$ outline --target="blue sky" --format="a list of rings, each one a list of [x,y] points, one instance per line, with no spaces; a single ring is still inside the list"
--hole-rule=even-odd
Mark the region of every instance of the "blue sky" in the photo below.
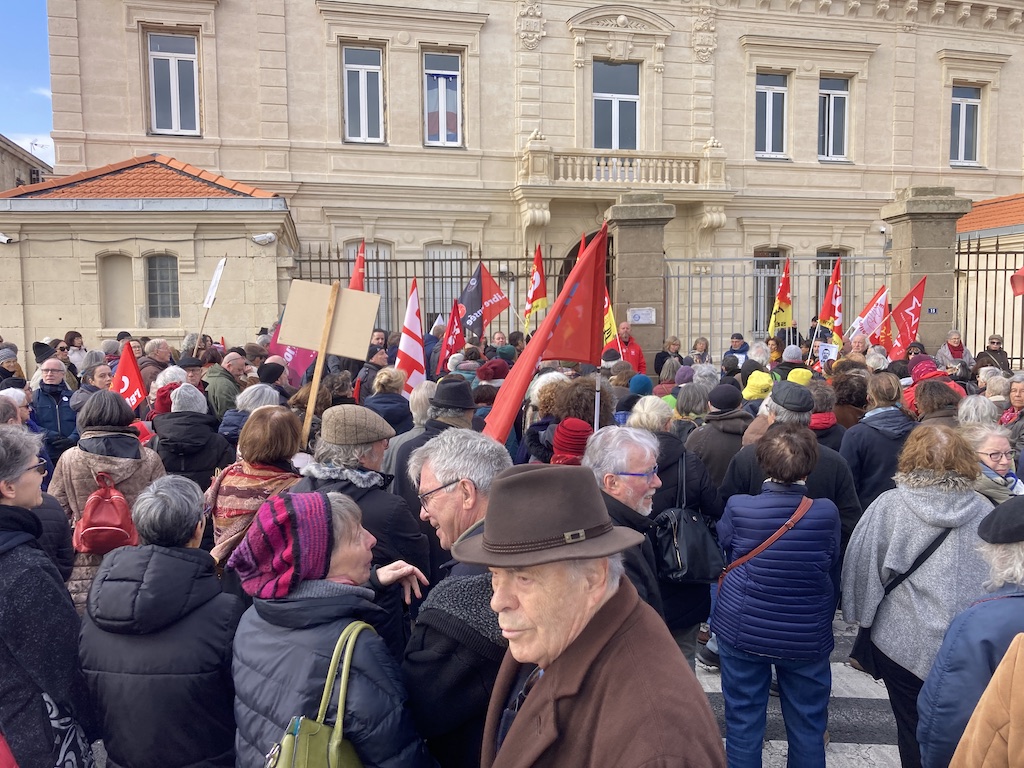
[[[0,47],[0,133],[37,155],[48,163],[53,164],[53,145],[49,135],[52,125],[46,6],[45,0],[0,0],[0,28],[3,32],[3,43]]]

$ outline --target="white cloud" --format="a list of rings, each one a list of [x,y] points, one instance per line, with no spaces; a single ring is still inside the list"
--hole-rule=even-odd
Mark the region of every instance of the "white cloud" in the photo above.
[[[42,160],[52,167],[55,161],[55,152],[53,142],[48,134],[8,134],[7,138]]]
[[[30,89],[30,93],[50,99],[52,99],[52,91],[48,88],[39,87],[35,87]]]

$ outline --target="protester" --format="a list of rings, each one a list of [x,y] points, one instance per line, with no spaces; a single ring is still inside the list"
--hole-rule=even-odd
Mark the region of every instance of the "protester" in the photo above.
[[[389,366],[380,370],[373,379],[372,394],[366,398],[364,405],[382,417],[392,428],[396,434],[401,434],[411,429],[413,425],[413,420],[409,402],[403,394],[406,378],[405,372],[397,368]]]
[[[430,401],[436,390],[436,382],[428,379],[414,387],[409,399],[409,405],[413,420],[413,427],[408,431],[389,440],[382,465],[382,472],[386,475],[393,476],[396,468],[395,464],[399,447],[409,440],[413,439],[424,432]]]
[[[35,422],[40,428],[44,436],[44,443],[50,459],[55,465],[64,452],[73,447],[79,439],[79,429],[76,423],[76,415],[70,404],[70,400],[73,394],[64,381],[65,365],[54,357],[43,359],[39,369],[42,373],[42,381],[32,400],[32,409]]]
[[[229,409],[224,413],[217,431],[231,446],[237,446],[238,441],[241,431],[252,412],[261,407],[280,405],[280,395],[273,387],[267,384],[256,384],[248,387],[240,393],[236,399],[234,407]]]
[[[91,395],[98,391],[110,389],[113,378],[111,368],[105,363],[98,363],[82,370],[81,384],[78,390],[71,396],[70,405],[75,412],[79,412]]]
[[[325,387],[321,386],[316,395],[307,444],[302,448],[312,454],[320,433],[322,415],[332,404],[332,398],[330,393]],[[309,403],[312,392],[312,382],[303,385],[288,402],[288,406],[299,419],[300,424],[304,424],[309,407]]]
[[[740,391],[728,384],[720,384],[710,391],[708,398],[708,412],[702,425],[691,432],[686,441],[686,449],[696,454],[704,464],[715,486],[720,487],[732,458],[740,451],[744,433],[753,420],[752,416],[741,407],[742,399]]]
[[[661,376],[665,363],[670,360],[675,360],[678,364],[682,365],[682,356],[680,355],[681,343],[680,339],[676,336],[670,336],[666,338],[661,351],[655,355],[654,365],[655,375]],[[663,381],[667,379],[661,377]]]
[[[963,427],[958,431],[974,450],[978,460],[980,473],[974,484],[975,490],[996,505],[1001,504],[1012,497],[1024,495],[1024,483],[1014,472],[1014,454],[1010,446],[1008,430],[997,425],[987,424],[972,424]]]
[[[208,413],[208,404],[202,393],[192,385],[184,383],[171,393],[171,413],[157,415],[153,420],[153,428],[157,438],[150,445],[159,455],[167,473],[184,476],[196,483],[204,493],[209,488],[215,473],[233,464],[236,458],[235,447],[217,432],[217,422],[215,417]],[[209,543],[213,541],[213,526],[209,525]]]

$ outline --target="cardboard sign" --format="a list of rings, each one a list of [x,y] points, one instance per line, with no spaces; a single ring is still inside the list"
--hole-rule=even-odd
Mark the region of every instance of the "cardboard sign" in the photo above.
[[[326,353],[362,360],[366,357],[369,340],[375,324],[380,298],[379,294],[340,288],[326,349]],[[278,343],[316,351],[320,345],[331,292],[331,285],[297,280],[292,280],[278,338]]]

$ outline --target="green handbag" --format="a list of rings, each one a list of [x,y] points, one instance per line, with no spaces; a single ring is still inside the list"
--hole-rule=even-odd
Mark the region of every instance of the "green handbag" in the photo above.
[[[374,630],[367,622],[352,621],[342,632],[336,644],[327,676],[317,716],[314,720],[303,716],[293,717],[279,743],[275,744],[266,757],[265,768],[363,768],[363,764],[357,755],[353,746],[343,735],[343,720],[349,674],[357,637],[364,630]],[[343,661],[338,698],[338,718],[334,726],[326,725],[324,721],[333,689],[339,663],[343,656]]]

